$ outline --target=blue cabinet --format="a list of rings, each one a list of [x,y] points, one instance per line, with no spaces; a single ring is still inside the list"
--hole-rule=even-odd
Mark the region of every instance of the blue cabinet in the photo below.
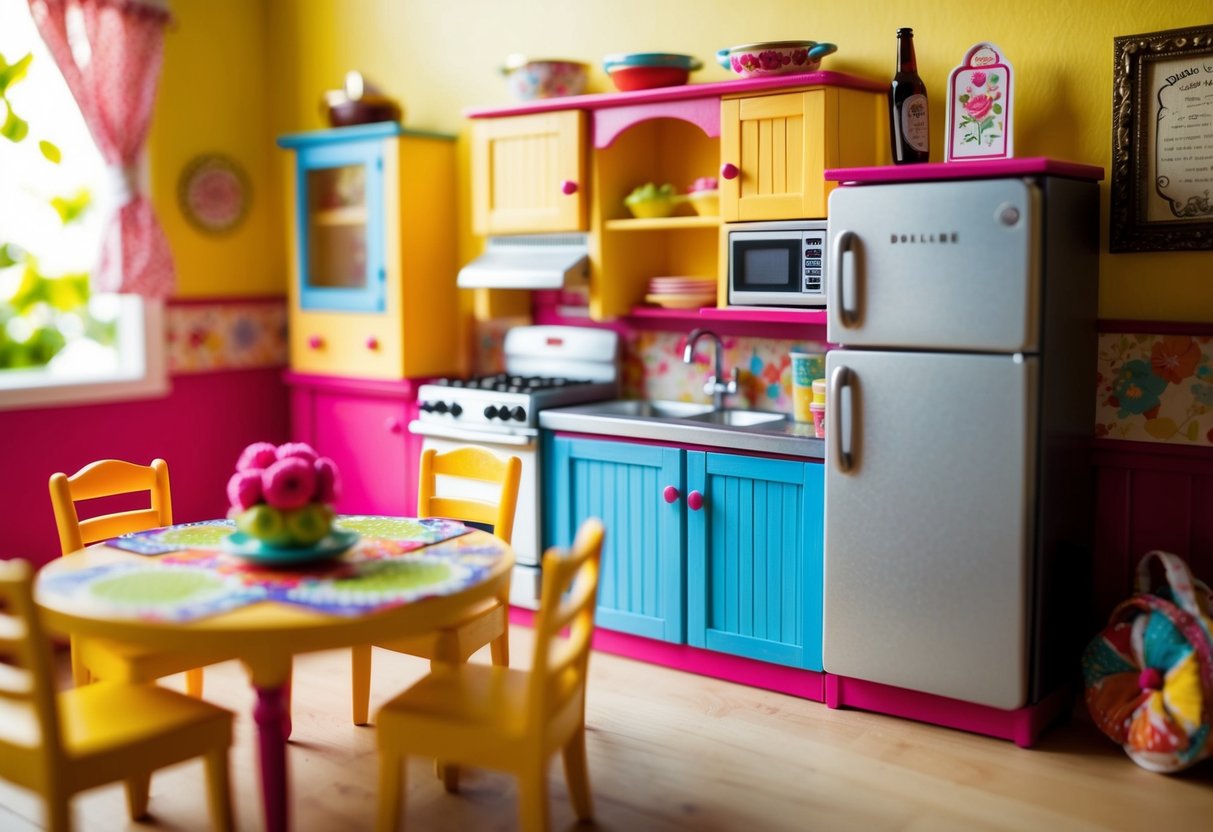
[[[684,450],[661,446],[545,435],[546,545],[569,546],[580,523],[592,515],[603,519],[606,530],[597,622],[605,628],[811,670],[821,670],[823,471],[820,463]]]
[[[687,641],[694,646],[800,668],[821,670],[822,592],[823,465],[817,463],[716,453],[687,452],[687,494],[702,493],[702,509],[687,513]]]
[[[678,496],[667,502],[667,488],[682,494],[684,474],[683,452],[673,448],[616,442],[545,436],[545,537],[548,545],[569,546],[580,524],[589,517],[601,517],[606,529],[599,589],[598,625],[610,629],[673,642],[684,641],[684,612],[683,608],[685,520],[683,502]]]

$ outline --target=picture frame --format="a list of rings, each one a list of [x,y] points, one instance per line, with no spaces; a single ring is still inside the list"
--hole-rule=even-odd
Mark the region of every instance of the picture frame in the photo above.
[[[1114,38],[1112,151],[1109,226],[1109,250],[1114,253],[1157,251],[1213,250],[1213,24]]]

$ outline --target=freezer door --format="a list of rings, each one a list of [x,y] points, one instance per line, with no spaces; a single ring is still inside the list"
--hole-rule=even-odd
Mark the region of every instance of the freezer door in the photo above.
[[[1038,187],[1028,180],[1002,179],[842,187],[830,194],[827,270],[828,341],[842,345],[988,352],[1034,352],[1038,350],[1040,199]]]
[[[823,660],[827,672],[1006,709],[1026,704],[1029,670],[1029,569],[1034,536],[1032,512],[1036,463],[1036,359],[1007,356],[834,350],[828,356]]]

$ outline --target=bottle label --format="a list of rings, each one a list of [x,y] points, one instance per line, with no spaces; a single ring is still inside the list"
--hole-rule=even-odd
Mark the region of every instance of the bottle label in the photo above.
[[[929,151],[928,107],[926,95],[916,94],[905,99],[901,106],[901,121],[902,135],[907,143],[917,151],[925,152]]]

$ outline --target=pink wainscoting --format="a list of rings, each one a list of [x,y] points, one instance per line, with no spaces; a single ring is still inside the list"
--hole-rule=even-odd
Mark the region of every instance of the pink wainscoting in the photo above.
[[[1132,594],[1133,576],[1138,560],[1151,549],[1162,549],[1185,557],[1196,577],[1213,584],[1213,448],[1207,446],[1181,447],[1169,444],[1102,439],[1095,441],[1096,491],[1096,524],[1093,557],[1095,611],[1101,624],[1116,604]]]
[[[171,378],[171,393],[165,398],[54,408],[0,411],[0,430],[4,475],[0,480],[0,499],[4,520],[0,558],[22,557],[40,565],[60,553],[48,491],[48,477],[57,470],[71,473],[95,459],[114,457],[146,464],[159,455],[169,462],[175,522],[186,522],[222,516],[226,510],[225,486],[240,450],[251,441],[283,442],[288,440],[288,399],[280,368],[270,368],[178,375]]]

